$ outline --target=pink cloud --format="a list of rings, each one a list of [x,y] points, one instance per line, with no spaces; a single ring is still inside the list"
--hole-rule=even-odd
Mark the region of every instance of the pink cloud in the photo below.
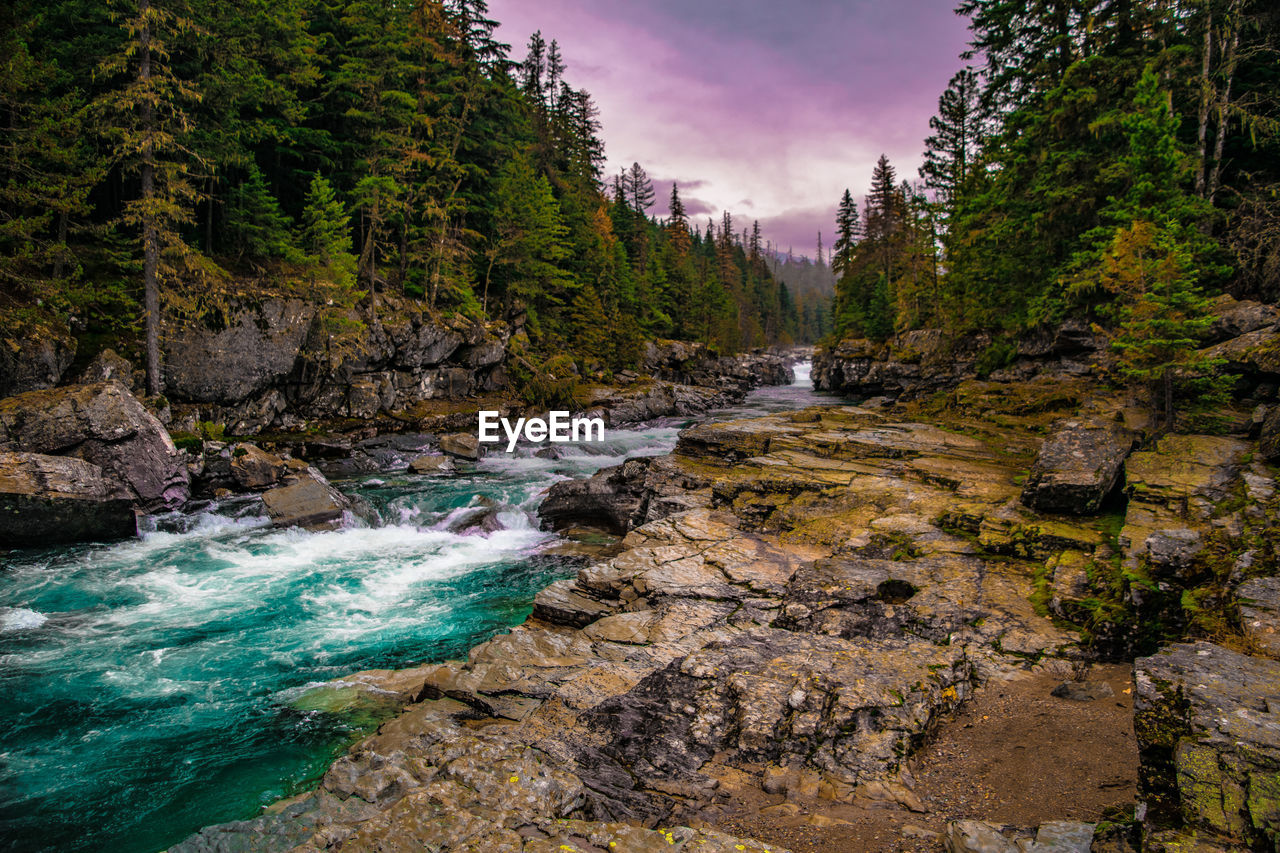
[[[619,0],[490,0],[490,13],[503,24],[497,35],[513,44],[512,58],[523,58],[528,35],[537,29],[560,42],[570,84],[590,91],[601,110],[610,173],[635,161],[666,181],[653,213],[664,215],[671,180],[680,181],[684,202],[715,218],[727,207],[741,221],[758,220],[773,243],[810,254],[818,231],[830,234],[836,203],[846,187],[861,196],[877,156],[886,153],[904,178],[914,178],[938,95],[962,62],[957,58],[967,39],[964,22],[951,12],[951,0],[900,0],[894,3],[817,0],[780,4],[770,0],[709,0],[693,5],[681,0],[654,0],[641,4]]]

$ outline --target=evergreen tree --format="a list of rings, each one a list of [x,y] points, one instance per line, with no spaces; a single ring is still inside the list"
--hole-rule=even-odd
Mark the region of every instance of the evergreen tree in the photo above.
[[[852,268],[855,252],[859,237],[859,223],[858,210],[850,191],[846,189],[838,206],[836,225],[836,241],[833,246],[830,265],[832,271],[837,277],[841,277]]]
[[[191,152],[186,143],[191,126],[186,106],[199,100],[191,83],[176,74],[171,63],[170,43],[192,24],[166,5],[170,0],[139,0],[132,9],[119,0],[115,16],[126,37],[120,49],[103,62],[102,72],[123,81],[119,87],[104,94],[96,104],[106,122],[104,130],[114,145],[114,160],[125,173],[138,176],[139,194],[123,206],[122,223],[140,231],[143,259],[145,351],[148,394],[160,394],[162,387],[159,340],[161,276],[172,273],[188,257],[188,249],[178,230],[191,221],[195,194],[190,179]]]
[[[930,119],[930,127],[934,132],[925,141],[926,149],[920,173],[927,187],[938,192],[944,204],[950,204],[962,187],[982,142],[983,124],[977,75],[971,69],[967,68],[956,73],[939,99],[937,115]]]
[[[645,217],[649,208],[653,206],[655,199],[652,183],[644,169],[638,163],[634,163],[626,175],[625,183],[632,208],[638,216]]]
[[[268,187],[260,169],[252,163],[245,181],[231,190],[228,202],[226,233],[238,256],[247,256],[257,259],[282,258],[288,256],[292,250],[290,235],[291,224]]]

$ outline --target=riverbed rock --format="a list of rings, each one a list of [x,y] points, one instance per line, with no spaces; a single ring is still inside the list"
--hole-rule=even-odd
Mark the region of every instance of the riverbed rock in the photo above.
[[[450,457],[442,454],[426,454],[417,456],[410,461],[409,468],[412,472],[418,474],[445,473],[453,471],[455,467]]]
[[[1267,577],[1249,580],[1238,587],[1237,594],[1242,628],[1247,638],[1251,641],[1264,653],[1280,660],[1280,577]]]
[[[45,546],[82,541],[121,539],[136,535],[135,498],[126,488],[106,475],[100,467],[80,459],[29,453],[0,452],[0,546]]]
[[[284,460],[249,443],[237,443],[229,449],[230,461],[229,466],[232,477],[241,488],[251,490],[261,490],[278,484],[285,474],[287,468]]]
[[[531,619],[473,648],[465,658],[416,669],[395,692],[419,700],[331,767],[321,790],[377,806],[375,817],[336,821],[316,830],[311,849],[449,843],[529,850],[532,841],[585,846],[597,835],[566,835],[559,818],[597,825],[630,824],[636,834],[705,814],[724,798],[767,787],[793,801],[926,807],[912,790],[906,761],[934,727],[985,683],[1015,678],[1053,658],[1078,655],[1076,634],[1051,622],[1031,604],[1047,559],[1070,550],[1089,555],[1103,538],[1092,526],[1040,519],[1018,502],[1018,475],[1040,445],[1037,432],[987,434],[903,420],[900,411],[843,406],[818,409],[799,418],[783,413],[693,432],[673,457],[630,461],[587,484],[553,491],[544,517],[612,516],[609,526],[627,531],[620,551],[552,584],[536,596]],[[668,828],[659,841],[661,850],[698,837]],[[465,779],[446,767],[452,756],[467,755]],[[549,794],[536,804],[526,798],[525,781]],[[574,777],[550,779],[529,758]],[[1003,551],[983,551],[983,534]],[[656,501],[673,510],[652,518]],[[573,802],[571,814],[553,804]]]
[[[352,502],[334,487],[315,469],[308,469],[292,484],[271,489],[263,493],[262,499],[268,516],[276,527],[302,527],[312,530],[330,530],[341,526],[345,515],[354,509]]]
[[[0,337],[0,398],[29,391],[54,387],[61,381],[74,359],[77,349],[75,340],[65,328],[51,328],[27,330]]]
[[[134,393],[143,390],[134,384],[134,369],[132,363],[118,354],[114,350],[107,348],[97,354],[82,371],[78,379],[79,384],[86,384],[116,380]]]
[[[710,494],[694,494],[708,485],[706,479],[684,469],[671,459],[660,457],[643,457],[628,460],[621,465],[604,468],[585,480],[565,480],[553,484],[538,511],[544,526],[557,530],[578,525],[589,525],[622,534],[638,526],[674,513],[706,504]]]
[[[471,461],[478,460],[481,454],[481,448],[477,437],[469,433],[453,433],[440,436],[439,445],[442,452],[451,456]]]
[[[101,467],[105,474],[128,488],[141,508],[148,510],[177,508],[188,499],[190,479],[184,455],[176,449],[163,425],[123,386],[114,381],[33,391],[0,400],[0,449],[77,457]]]
[[[1280,684],[1280,661],[1249,657],[1207,642],[1173,645],[1135,663],[1135,727],[1141,756],[1140,793],[1146,803],[1148,828],[1188,827],[1212,833],[1253,849],[1272,849],[1280,839],[1280,706],[1275,687]]]
[[[1135,435],[1121,424],[1115,422],[1069,418],[1055,423],[1032,464],[1022,495],[1023,504],[1044,512],[1083,515],[1095,514],[1119,481],[1125,460],[1133,448]]]

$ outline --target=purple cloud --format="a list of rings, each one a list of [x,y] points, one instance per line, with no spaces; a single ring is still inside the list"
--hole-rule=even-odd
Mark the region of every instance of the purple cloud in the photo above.
[[[671,180],[679,181],[689,214],[718,216],[727,207],[741,225],[757,218],[772,243],[811,255],[819,229],[829,245],[836,203],[847,186],[859,197],[869,182],[872,165],[883,151],[897,167],[900,177],[914,178],[937,98],[961,62],[958,58],[968,39],[964,21],[951,12],[952,0],[901,0],[892,4],[867,0],[805,0],[784,5],[773,0],[720,0],[691,4],[683,0],[653,0],[642,4],[620,0],[490,0],[490,14],[504,24],[497,35],[513,44],[513,57],[521,59],[528,36],[536,29],[560,42],[570,84],[588,89],[600,106],[610,173],[637,160],[657,179],[655,215],[664,215]]]

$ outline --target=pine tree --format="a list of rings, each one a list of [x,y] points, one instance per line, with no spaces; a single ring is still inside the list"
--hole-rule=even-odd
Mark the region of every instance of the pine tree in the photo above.
[[[229,196],[226,229],[230,244],[235,248],[238,257],[246,256],[257,259],[283,258],[289,256],[293,249],[290,237],[291,224],[268,187],[260,169],[252,163],[246,179],[232,190]]]
[[[967,68],[956,73],[939,99],[937,115],[930,119],[930,127],[934,132],[925,141],[926,149],[920,173],[927,187],[938,192],[944,205],[950,205],[960,191],[977,154],[982,141],[984,123],[979,102],[980,94],[977,77],[973,69]]]
[[[190,82],[178,76],[170,63],[172,42],[192,26],[190,21],[174,13],[162,0],[139,0],[132,10],[120,0],[115,15],[126,36],[123,47],[102,64],[103,73],[124,79],[120,87],[103,95],[96,105],[106,118],[106,133],[114,144],[114,159],[126,173],[138,175],[140,187],[139,196],[124,205],[122,223],[140,230],[143,256],[144,310],[147,393],[156,395],[162,391],[159,338],[161,277],[174,272],[176,265],[187,258],[189,251],[178,230],[191,221],[195,195],[190,179],[191,152],[186,143],[191,124],[186,107],[200,98]]]
[[[71,237],[83,228],[90,213],[89,194],[107,170],[92,150],[91,117],[82,91],[59,91],[53,81],[64,82],[69,77],[47,58],[32,55],[28,46],[33,31],[32,19],[20,17],[16,8],[0,13],[0,54],[8,58],[0,66],[0,111],[7,119],[0,141],[0,231],[0,285],[15,292],[20,289],[39,300],[56,303],[65,302],[65,280],[79,274]]]
[[[1180,396],[1197,406],[1220,404],[1226,396],[1232,378],[1215,376],[1223,361],[1205,356],[1199,346],[1213,320],[1210,301],[1195,284],[1195,269],[1187,248],[1167,230],[1146,221],[1138,221],[1118,230],[1103,257],[1098,272],[1098,285],[1115,300],[1107,312],[1115,324],[1110,346],[1117,355],[1117,373],[1120,380],[1149,390],[1154,409],[1167,430],[1175,426],[1176,398]]]
[[[633,209],[638,216],[646,218],[648,209],[652,207],[655,201],[655,195],[652,183],[644,169],[637,162],[632,165],[625,178],[629,198]]]
[[[850,191],[846,189],[839,204],[836,223],[836,241],[832,248],[830,264],[832,271],[837,278],[842,277],[847,271],[851,270],[859,237],[859,221],[858,210]]]
[[[517,158],[505,166],[499,185],[494,218],[495,230],[491,240],[484,298],[486,303],[490,277],[497,266],[505,270],[505,297],[508,308],[518,302],[527,305],[537,321],[548,309],[564,304],[566,294],[573,289],[573,282],[560,265],[569,254],[565,241],[567,230],[563,225],[559,208],[546,178],[536,174],[526,158]]]
[[[296,240],[307,261],[313,265],[318,275],[334,286],[336,295],[332,299],[345,305],[352,296],[356,278],[356,257],[351,253],[352,245],[350,218],[329,182],[317,173],[312,178],[304,207],[301,214]]]
[[[312,178],[300,222],[298,241],[302,250],[311,256],[326,260],[350,253],[352,246],[349,215],[327,179],[316,173]]]

